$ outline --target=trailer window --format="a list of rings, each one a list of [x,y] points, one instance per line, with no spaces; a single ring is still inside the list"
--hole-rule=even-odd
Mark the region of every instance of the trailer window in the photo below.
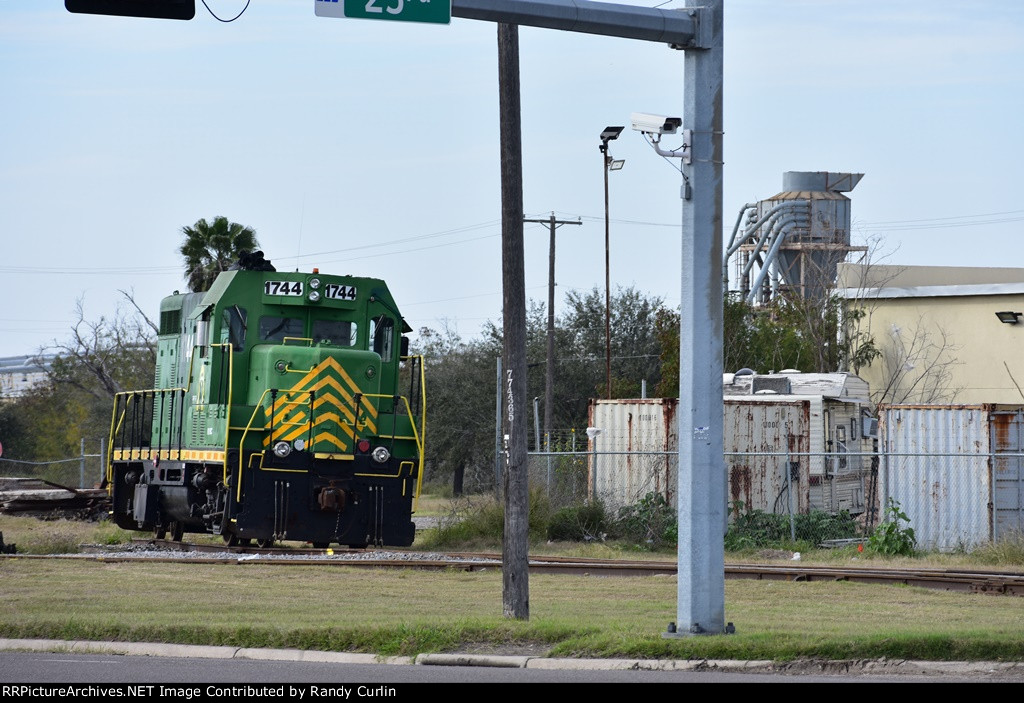
[[[335,320],[314,320],[312,334],[314,343],[323,343],[340,346],[355,346],[357,339],[357,326],[355,322]]]
[[[285,337],[304,337],[304,325],[303,320],[296,318],[289,318],[269,316],[260,317],[259,326],[259,337],[261,341],[268,341],[279,342],[283,341]]]

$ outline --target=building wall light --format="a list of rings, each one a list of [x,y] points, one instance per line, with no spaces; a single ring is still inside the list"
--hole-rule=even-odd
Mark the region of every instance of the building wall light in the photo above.
[[[1024,313],[1008,311],[1003,311],[995,313],[1000,322],[1007,324],[1017,324]]]

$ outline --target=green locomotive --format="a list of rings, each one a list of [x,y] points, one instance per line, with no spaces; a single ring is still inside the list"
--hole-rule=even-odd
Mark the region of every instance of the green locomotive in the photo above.
[[[106,477],[117,525],[179,540],[185,532],[219,534],[229,544],[297,539],[323,548],[331,544],[408,546],[416,530],[411,518],[423,475],[423,358],[408,356],[408,328],[383,280],[345,276],[277,272],[258,251],[218,277],[208,292],[169,295],[161,304],[155,389],[117,394],[114,405]]]

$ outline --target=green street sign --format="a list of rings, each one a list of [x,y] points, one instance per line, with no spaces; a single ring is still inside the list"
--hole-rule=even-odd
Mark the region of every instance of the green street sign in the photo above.
[[[318,16],[400,21],[426,23],[449,24],[451,20],[451,0],[315,0],[315,14]]]

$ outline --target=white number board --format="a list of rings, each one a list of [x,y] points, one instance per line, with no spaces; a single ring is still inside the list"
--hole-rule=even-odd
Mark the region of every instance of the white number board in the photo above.
[[[329,283],[324,287],[324,295],[325,299],[355,300],[357,296],[357,291],[356,287]]]
[[[290,281],[275,281],[271,280],[264,283],[264,294],[270,296],[303,296],[303,283],[300,281],[288,282]]]

